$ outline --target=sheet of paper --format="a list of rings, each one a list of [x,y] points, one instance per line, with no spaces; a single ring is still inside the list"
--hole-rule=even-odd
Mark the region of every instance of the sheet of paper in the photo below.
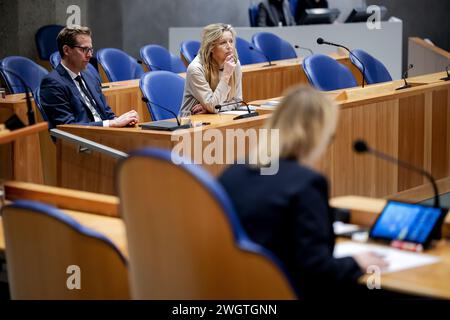
[[[340,235],[346,233],[353,232],[358,230],[361,228],[357,225],[353,224],[349,224],[338,221],[333,223],[333,227],[335,235]]]
[[[335,247],[333,255],[337,258],[354,255],[360,253],[369,251],[374,252],[383,256],[385,260],[389,263],[389,267],[382,272],[385,273],[394,272],[411,268],[414,268],[439,262],[441,258],[427,254],[404,251],[386,246],[353,242],[351,240],[346,242],[338,243]]]
[[[235,110],[232,110],[228,111],[220,112],[220,114],[235,115],[240,115],[249,113],[246,111]]]

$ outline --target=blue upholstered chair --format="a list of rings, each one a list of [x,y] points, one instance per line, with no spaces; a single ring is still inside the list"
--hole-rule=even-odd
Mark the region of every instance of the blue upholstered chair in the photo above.
[[[22,79],[30,89],[33,93],[39,86],[41,81],[44,76],[48,74],[48,71],[28,58],[19,56],[9,56],[0,61],[0,66],[15,73],[22,78]],[[4,70],[0,70],[1,75],[4,79],[10,93],[14,94],[19,93],[25,92],[25,89],[20,81],[16,76],[11,73]]]
[[[185,79],[177,74],[169,71],[153,71],[142,75],[140,82],[140,87],[143,97],[148,99],[147,106],[153,121],[174,118],[174,115],[162,108],[170,109],[176,116],[178,114],[182,103]]]
[[[57,36],[64,26],[60,25],[47,25],[38,29],[35,35],[35,40],[39,59],[48,61],[52,53],[58,50],[57,45]]]
[[[200,42],[195,40],[187,40],[189,41],[184,41],[181,43],[180,52],[181,56],[182,56],[187,64],[187,65],[190,64],[197,54],[200,48]]]
[[[384,64],[377,59],[366,52],[360,49],[356,49],[351,51],[353,55],[350,55],[350,59],[353,65],[355,65],[362,73],[363,69],[361,63],[353,56],[355,56],[364,64],[365,68],[365,80],[367,84],[372,84],[384,82],[392,81],[392,78],[389,72],[384,65]]]
[[[295,17],[297,6],[298,4],[298,0],[289,0],[290,7],[291,11],[293,17]]]
[[[284,40],[276,35],[272,33],[266,32],[260,32],[253,35],[252,40],[255,47],[265,53],[270,60],[279,60],[297,58],[297,55],[295,51],[293,46],[288,42]]]
[[[241,65],[251,64],[256,63],[267,62],[267,60],[264,56],[264,55],[257,51],[249,49],[254,46],[249,42],[237,36],[236,41],[236,47]]]
[[[57,67],[61,60],[61,57],[58,51],[57,51],[53,53],[52,53],[49,60],[52,67],[54,69]],[[87,70],[100,82],[101,82],[101,78],[100,75],[94,66],[90,63],[87,66]]]
[[[98,50],[96,55],[97,59],[104,71],[109,81],[112,82],[128,80],[135,79],[139,79],[144,73],[142,66],[138,63],[136,59],[132,57],[123,51],[115,48],[104,48],[99,50]]]
[[[121,215],[125,221],[129,255],[130,285],[133,299],[292,299],[296,297],[284,268],[278,259],[269,251],[250,240],[243,229],[227,195],[216,179],[200,166],[188,164],[166,149],[145,149],[131,153],[129,158],[120,162],[116,174],[116,178],[121,207]]]
[[[40,87],[38,87],[34,92],[33,96],[34,98],[35,103],[42,119],[43,120],[47,122],[48,122],[48,118],[43,108],[42,107],[40,97]],[[49,124],[50,126],[50,121]],[[51,129],[50,127],[49,129]]]
[[[320,54],[314,54],[304,59],[303,66],[304,71],[310,83],[319,90],[328,91],[352,87],[357,86],[357,82],[350,70],[345,66],[326,55]]]
[[[140,54],[141,58],[151,71],[162,70],[178,73],[186,72],[186,67],[182,61],[181,58],[172,54],[165,48],[159,45],[146,45],[140,49]]]
[[[12,299],[129,299],[128,276],[125,258],[117,247],[106,236],[79,223],[74,219],[53,206],[48,205],[33,201],[19,200],[2,208],[2,215],[6,248],[6,257],[10,290]],[[81,290],[69,290],[67,283],[73,283],[69,277],[75,272],[69,266],[79,267],[81,274],[80,282]]]
[[[248,9],[249,19],[250,27],[257,27],[258,19],[258,13],[259,11],[258,4],[250,4],[250,5]]]

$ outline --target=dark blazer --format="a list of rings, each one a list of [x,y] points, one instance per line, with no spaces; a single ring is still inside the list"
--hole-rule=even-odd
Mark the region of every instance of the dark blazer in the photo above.
[[[60,64],[42,80],[40,87],[40,98],[41,104],[50,122],[50,126],[54,127],[61,124],[78,124],[98,126],[102,126],[102,121],[95,122],[91,112],[85,103],[77,87],[69,74],[61,64]],[[115,116],[111,109],[107,104],[104,96],[101,90],[101,85],[98,80],[87,71],[82,71],[81,74],[85,83],[96,103],[96,108],[102,120],[112,120]]]
[[[283,0],[281,12],[278,10],[277,6],[273,4],[270,0],[264,0],[259,4],[258,11],[258,18],[257,25],[258,27],[273,26],[278,26],[279,21],[282,21],[283,17],[285,21],[285,25],[290,26],[295,25],[295,21],[292,15],[289,3],[287,0]],[[282,17],[279,15],[282,14]]]
[[[336,259],[332,256],[335,242],[334,233],[332,227],[333,219],[333,213],[328,204],[328,189],[326,179],[319,174],[305,167],[301,166],[294,160],[280,160],[278,174],[261,176],[259,170],[245,165],[235,165],[228,168],[219,179],[229,195],[232,201],[244,227],[251,239],[272,251],[285,265],[297,286],[303,298],[313,298],[338,295],[343,298],[344,292],[351,293],[361,289],[356,287],[357,279],[363,274],[354,259],[350,257]]]
[[[298,0],[295,15],[295,20],[297,24],[299,23],[300,19],[305,11],[306,9],[321,8],[328,8],[328,1],[326,0],[321,0],[317,1],[313,0]]]

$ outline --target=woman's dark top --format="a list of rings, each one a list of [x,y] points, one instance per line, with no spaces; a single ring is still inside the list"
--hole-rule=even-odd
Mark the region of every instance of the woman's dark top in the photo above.
[[[337,295],[342,298],[345,294],[356,291],[356,281],[363,274],[353,258],[349,257],[335,259],[333,255],[335,239],[332,226],[333,220],[333,212],[328,203],[328,188],[326,179],[321,175],[301,165],[295,160],[280,160],[278,173],[274,175],[261,175],[259,169],[243,165],[234,165],[228,168],[219,179],[232,201],[243,226],[251,239],[270,250],[283,262],[299,290],[302,298],[334,297]]]

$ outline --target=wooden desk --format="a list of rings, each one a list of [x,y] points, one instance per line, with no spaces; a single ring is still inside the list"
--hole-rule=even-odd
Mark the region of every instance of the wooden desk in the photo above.
[[[442,240],[434,247],[424,253],[438,256],[442,260],[438,263],[383,275],[381,281],[382,288],[391,290],[395,292],[399,292],[428,297],[446,299],[450,299],[450,256],[450,242],[447,240]],[[82,224],[104,234],[112,240],[126,257],[128,256],[126,233],[125,226],[121,219],[117,218],[64,209],[63,211],[75,219]],[[374,219],[384,206],[386,200],[351,196],[335,198],[330,200],[330,205],[337,207],[350,208],[352,221],[355,224],[362,215],[366,215],[365,220],[362,225],[368,222],[367,216],[373,216],[369,219]],[[31,200],[37,194],[34,192],[45,192],[38,186],[29,184],[25,185],[16,183],[11,192],[7,192],[7,196],[20,193],[24,199],[31,195]],[[0,217],[0,258],[4,253],[5,248],[2,224]],[[51,200],[58,188],[46,189],[51,194],[46,197]],[[447,217],[445,224],[450,225],[450,217]],[[64,190],[65,195],[72,192],[71,190]],[[365,283],[366,279],[364,276],[359,282]],[[73,196],[75,197],[77,192],[73,190]],[[23,187],[26,191],[18,191]]]
[[[42,185],[41,184],[27,183],[15,181],[8,181],[4,183],[5,193],[5,197],[8,202],[20,199],[38,201],[55,206],[82,224],[103,234],[113,241],[125,256],[127,255],[125,228],[123,221],[119,217],[119,201],[117,197],[112,196],[95,194],[91,193]],[[3,225],[0,216],[0,258],[5,258],[4,252],[5,248]]]
[[[441,240],[432,248],[424,252],[428,254],[440,257],[441,261],[437,263],[420,267],[382,275],[381,282],[382,288],[391,290],[397,292],[401,292],[421,296],[444,299],[450,299],[450,265],[450,215],[448,214],[444,222],[442,230],[442,234],[446,239]],[[382,210],[386,203],[386,200],[353,196],[344,196],[330,199],[330,205],[337,208],[343,208],[350,209],[351,213],[351,223],[369,227],[373,224],[379,214]],[[366,283],[367,276],[360,279],[360,283]]]
[[[263,114],[256,117],[239,120],[231,120],[236,115],[212,114],[192,116],[193,121],[209,122],[212,124],[203,127],[177,131],[173,133],[169,132],[149,130],[142,130],[138,128],[114,128],[92,127],[68,125],[58,126],[59,129],[128,153],[134,150],[146,147],[157,147],[171,150],[178,143],[178,139],[187,134],[191,140],[198,139],[202,143],[195,145],[202,148],[195,159],[201,164],[203,151],[210,142],[203,135],[207,132],[211,133],[210,129],[214,129],[221,133],[222,137],[226,137],[226,130],[240,129],[245,130],[252,128],[261,128],[270,114]],[[57,145],[58,163],[58,186],[73,189],[110,194],[115,194],[114,181],[114,169],[117,163],[116,159],[94,152],[90,154],[85,153],[80,154],[76,145],[58,139]],[[218,175],[226,166],[226,164],[203,164],[207,170],[214,175]],[[224,141],[222,154],[226,154],[228,149],[237,150],[234,137]],[[247,136],[243,156],[248,155],[248,138]],[[193,143],[187,156],[196,154]],[[233,159],[237,157],[238,153],[234,152]]]
[[[6,133],[0,133],[0,179],[13,179],[23,181],[39,183],[43,183],[42,164],[40,156],[40,148],[39,133],[46,132],[48,128],[47,123],[40,123],[30,126],[29,126]]]
[[[438,80],[446,74],[442,72],[410,78],[407,82],[417,86],[399,91],[394,90],[402,85],[403,81],[399,80],[357,88],[348,89],[325,93],[335,97],[340,107],[339,122],[334,141],[317,165],[317,169],[323,172],[331,181],[331,196],[338,196],[351,194],[374,197],[391,197],[413,201],[424,200],[433,196],[433,191],[427,180],[417,173],[401,168],[370,155],[356,155],[351,148],[355,139],[364,139],[374,148],[429,171],[436,179],[441,193],[450,191],[450,121],[450,83]]]

